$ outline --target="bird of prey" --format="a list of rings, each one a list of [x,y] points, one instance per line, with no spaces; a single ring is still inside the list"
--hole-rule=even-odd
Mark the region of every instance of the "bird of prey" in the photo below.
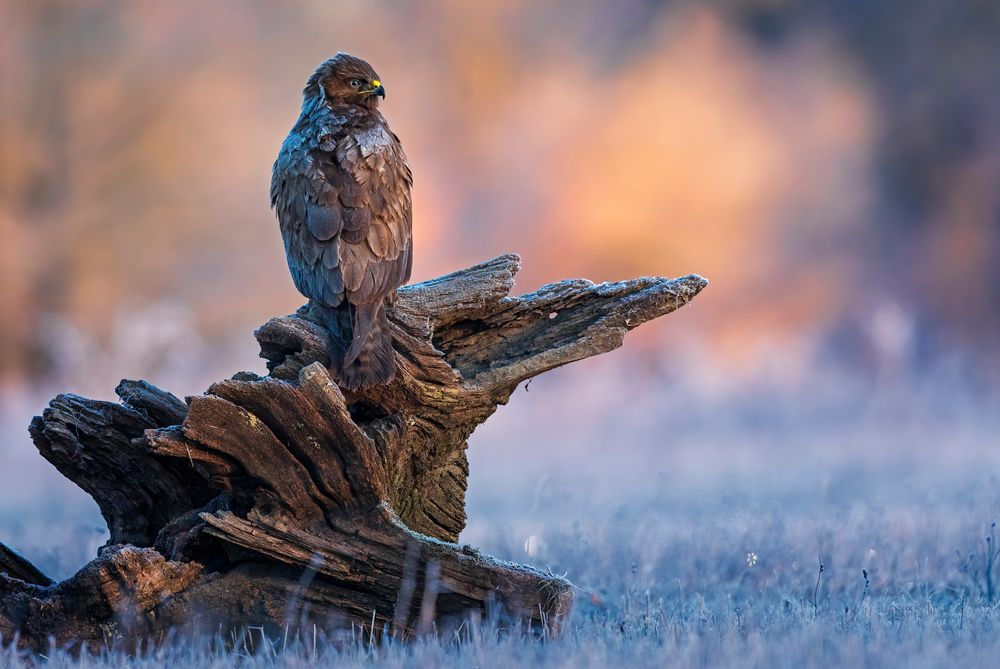
[[[349,54],[339,53],[319,65],[306,84],[301,114],[283,144],[273,168],[270,203],[277,213],[289,268],[296,287],[308,300],[331,337],[331,367],[341,385],[350,390],[388,383],[397,369],[385,308],[394,302],[397,288],[409,281],[412,263],[411,172],[400,143],[377,107],[386,89],[370,64]]]

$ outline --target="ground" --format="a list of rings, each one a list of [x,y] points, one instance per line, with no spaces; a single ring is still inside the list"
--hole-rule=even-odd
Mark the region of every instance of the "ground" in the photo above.
[[[894,378],[822,376],[823,384],[761,385],[734,391],[662,379],[635,381],[631,364],[611,356],[541,378],[519,392],[472,438],[469,525],[461,539],[499,557],[533,564],[567,576],[579,589],[574,611],[558,639],[497,632],[489,620],[445,639],[429,638],[413,645],[372,645],[362,633],[338,649],[327,643],[320,629],[270,639],[249,628],[242,639],[202,642],[170,641],[132,661],[113,653],[77,661],[54,650],[42,663],[50,667],[205,667],[238,666],[319,667],[612,667],[995,666],[1000,655],[1000,595],[992,591],[1000,575],[992,566],[994,519],[1000,519],[996,473],[1000,470],[1000,413],[996,396],[942,373]],[[9,499],[0,518],[4,541],[24,551],[56,577],[68,576],[103,540],[99,515],[67,490],[48,490],[49,505],[25,517]],[[0,666],[25,667],[30,661],[8,650]]]

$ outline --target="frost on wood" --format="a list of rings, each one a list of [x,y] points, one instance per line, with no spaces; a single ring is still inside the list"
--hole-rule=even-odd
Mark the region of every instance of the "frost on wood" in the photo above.
[[[265,377],[242,372],[186,402],[145,382],[122,381],[117,404],[60,394],[29,427],[39,453],[96,499],[112,535],[96,559],[71,578],[56,585],[16,553],[0,545],[0,634],[29,647],[46,648],[50,636],[61,642],[133,642],[175,628],[312,625],[366,629],[407,638],[433,627],[442,630],[483,612],[556,630],[572,603],[571,586],[562,578],[524,566],[500,562],[454,542],[465,525],[464,500],[468,477],[467,438],[524,381],[555,367],[617,348],[628,330],[685,305],[708,284],[700,277],[638,279],[597,285],[583,280],[562,281],[521,297],[509,297],[520,258],[510,254],[450,275],[402,289],[391,319],[399,372],[388,386],[343,392],[328,373],[328,341],[306,305],[292,316],[272,319],[255,333],[270,373]]]

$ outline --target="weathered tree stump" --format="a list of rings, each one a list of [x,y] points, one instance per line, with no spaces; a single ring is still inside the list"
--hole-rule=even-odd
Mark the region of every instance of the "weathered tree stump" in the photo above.
[[[55,584],[16,553],[0,546],[0,635],[8,640],[17,632],[22,646],[41,649],[50,643],[130,643],[172,628],[322,625],[407,637],[464,620],[474,610],[556,629],[572,604],[571,586],[562,578],[529,567],[500,562],[455,542],[465,524],[464,499],[468,478],[467,438],[524,381],[555,367],[619,347],[627,330],[685,305],[708,284],[702,277],[646,278],[597,285],[581,280],[562,281],[521,297],[508,297],[520,260],[509,254],[463,271],[402,289],[391,321],[399,363],[397,376],[389,385],[344,394],[329,375],[327,337],[306,306],[293,315],[270,320],[255,333],[271,374],[240,373],[185,402],[145,382],[123,381],[117,389],[119,404],[60,394],[29,427],[39,453],[96,500],[108,524],[111,538],[98,557],[70,579]]]

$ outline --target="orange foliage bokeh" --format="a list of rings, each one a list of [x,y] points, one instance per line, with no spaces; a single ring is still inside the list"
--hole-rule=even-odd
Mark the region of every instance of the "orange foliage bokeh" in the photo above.
[[[301,302],[287,274],[277,227],[267,203],[271,161],[299,109],[301,86],[315,65],[336,50],[347,50],[372,61],[389,90],[383,109],[407,150],[415,176],[416,281],[508,251],[521,252],[526,262],[519,289],[575,275],[608,281],[641,274],[676,275],[698,272],[714,281],[708,293],[668,329],[655,329],[636,343],[652,355],[664,336],[693,341],[735,372],[752,367],[773,347],[809,351],[860,303],[907,300],[906,290],[871,288],[880,230],[879,157],[888,115],[875,78],[830,29],[805,24],[776,46],[762,45],[727,12],[695,2],[652,11],[645,3],[396,2],[96,2],[8,0],[2,5],[0,127],[0,352],[0,378],[11,384],[58,373],[59,353],[52,350],[51,328],[67,328],[93,351],[113,352],[122,336],[115,328],[153,305],[178,305],[207,351],[223,351],[269,317],[292,310]],[[995,262],[998,163],[989,152],[954,175],[920,247],[928,283],[912,283],[947,318],[969,317],[940,287],[940,281],[967,281]],[[139,369],[108,371],[111,376],[148,373]]]

